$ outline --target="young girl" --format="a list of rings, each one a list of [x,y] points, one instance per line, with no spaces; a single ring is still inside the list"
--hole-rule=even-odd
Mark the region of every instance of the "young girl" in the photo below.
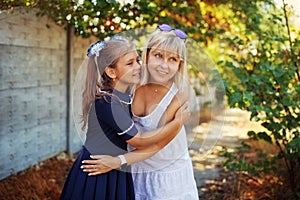
[[[125,170],[114,170],[94,176],[89,176],[80,169],[82,161],[90,158],[91,154],[107,154],[111,156],[115,156],[123,154],[127,151],[127,144],[134,146],[139,152],[148,152],[149,149],[154,150],[161,148],[161,145],[173,139],[182,125],[181,119],[186,113],[181,111],[187,108],[183,105],[177,113],[174,119],[164,127],[156,130],[141,134],[134,125],[130,112],[131,96],[128,92],[132,86],[140,81],[140,67],[138,54],[132,42],[120,37],[116,37],[107,42],[98,42],[92,45],[88,51],[88,61],[86,65],[87,72],[83,94],[82,110],[83,116],[83,129],[87,127],[86,141],[80,154],[74,163],[65,183],[60,199],[79,199],[83,200],[96,199],[122,199],[131,200],[135,199],[131,173]],[[119,163],[124,165],[126,161],[123,156],[118,156]]]
[[[173,28],[168,25],[164,24],[160,26],[149,36],[144,50],[142,59],[146,66],[143,68],[145,77],[143,77],[140,87],[136,90],[132,109],[134,121],[141,132],[146,131],[153,130],[159,126],[162,121],[169,121],[175,112],[166,112],[172,105],[167,108],[170,102],[178,90],[184,86],[186,54],[185,40],[187,36],[181,31]],[[199,198],[193,173],[192,163],[189,155],[185,130],[183,127],[176,137],[160,151],[150,158],[132,165],[132,169],[136,199],[141,200],[194,200]],[[113,166],[116,163],[114,158],[110,158],[98,156],[105,164]],[[102,165],[98,162],[88,161],[96,165]],[[126,159],[130,159],[130,153],[125,155]],[[135,148],[128,146],[131,150]],[[96,172],[92,170],[89,172]]]

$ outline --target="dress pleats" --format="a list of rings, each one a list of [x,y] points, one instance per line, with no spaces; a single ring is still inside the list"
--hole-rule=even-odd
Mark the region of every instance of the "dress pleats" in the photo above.
[[[90,176],[80,168],[83,160],[90,159],[90,154],[84,146],[83,149],[70,170],[69,175],[65,183],[60,199],[63,200],[134,200],[134,191],[132,178],[130,173],[117,170],[113,170],[107,173],[102,174],[95,176]]]

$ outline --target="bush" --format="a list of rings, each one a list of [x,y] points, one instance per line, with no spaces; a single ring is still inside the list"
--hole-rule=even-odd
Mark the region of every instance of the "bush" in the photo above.
[[[296,34],[296,30],[292,29],[288,21],[288,13],[286,5],[283,6],[282,10],[278,10],[274,5],[265,3],[263,4],[257,3],[257,11],[251,10],[253,7],[245,8],[249,14],[246,18],[245,23],[245,27],[239,34],[232,38],[229,37],[225,38],[232,51],[228,54],[226,61],[220,61],[218,64],[233,74],[230,78],[227,74],[223,74],[229,106],[233,107],[237,107],[251,112],[251,120],[259,121],[266,130],[261,132],[249,131],[248,136],[253,140],[262,140],[276,146],[279,151],[275,158],[284,161],[286,170],[289,176],[289,186],[295,198],[300,198],[299,188],[300,164],[300,140],[299,136],[300,130],[300,76],[299,72],[300,44],[299,38],[292,36],[292,31]],[[245,163],[233,154],[226,154],[228,159],[225,163],[228,169],[232,169],[245,170],[257,175],[262,171],[266,172],[274,167],[272,164],[275,161],[268,155],[261,154],[256,163],[249,164]],[[244,144],[239,150],[251,147]]]

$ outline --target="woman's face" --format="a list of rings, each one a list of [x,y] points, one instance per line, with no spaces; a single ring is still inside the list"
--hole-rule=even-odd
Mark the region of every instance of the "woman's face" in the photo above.
[[[119,58],[118,62],[116,64],[116,71],[115,69],[117,84],[114,86],[121,91],[125,88],[125,91],[127,87],[140,82],[141,74],[141,67],[139,58],[138,54],[136,50],[132,51],[131,51]]]
[[[178,54],[170,52],[158,48],[156,49],[151,49],[149,53],[148,60],[148,65],[149,76],[150,82],[166,85],[170,84],[173,80],[175,76],[175,75],[179,69],[180,62],[180,58]]]

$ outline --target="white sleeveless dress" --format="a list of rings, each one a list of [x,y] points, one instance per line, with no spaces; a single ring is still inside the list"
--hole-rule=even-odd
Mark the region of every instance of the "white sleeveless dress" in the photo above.
[[[160,151],[150,158],[132,165],[132,173],[134,184],[135,194],[136,200],[198,200],[199,198],[193,172],[192,162],[189,155],[185,128],[183,127],[174,139]],[[161,118],[167,107],[178,90],[173,82],[173,85],[154,110],[148,115],[143,117],[133,116],[136,125],[140,132],[143,132],[156,129]],[[129,145],[129,150],[135,149]]]

